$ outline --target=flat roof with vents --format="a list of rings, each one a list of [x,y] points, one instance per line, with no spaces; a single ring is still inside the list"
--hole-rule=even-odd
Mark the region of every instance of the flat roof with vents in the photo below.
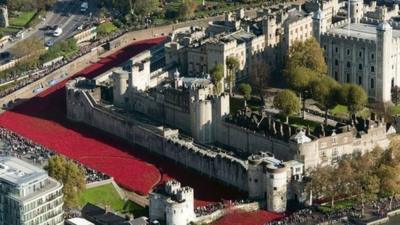
[[[17,186],[23,186],[37,180],[47,178],[47,172],[42,169],[32,165],[24,161],[14,157],[0,157],[0,182],[5,182]]]

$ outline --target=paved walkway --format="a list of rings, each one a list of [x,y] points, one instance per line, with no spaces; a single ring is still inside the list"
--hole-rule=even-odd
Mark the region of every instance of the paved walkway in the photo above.
[[[139,195],[134,192],[126,191],[128,190],[123,189],[125,196],[130,200],[143,207],[147,207],[149,204],[149,200],[147,196],[143,196]]]

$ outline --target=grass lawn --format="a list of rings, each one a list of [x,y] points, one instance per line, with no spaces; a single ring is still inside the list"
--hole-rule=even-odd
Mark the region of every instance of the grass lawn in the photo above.
[[[82,208],[86,203],[92,203],[92,204],[104,207],[106,205],[112,208],[114,211],[122,213],[134,213],[135,217],[145,215],[147,214],[146,209],[129,200],[126,201],[120,198],[120,197],[112,184],[108,184],[96,187],[87,189],[81,194],[79,203]]]
[[[305,120],[300,117],[289,117],[289,124],[290,124],[295,127],[301,128],[305,128],[309,127],[311,131],[314,131],[315,128],[320,125],[320,123],[313,121],[309,120]],[[284,116],[280,115],[279,115],[276,117],[282,121],[282,122],[286,122],[286,118]]]
[[[2,36],[10,34],[14,34],[18,32],[19,31],[21,30],[19,29],[14,27],[10,27],[4,28],[5,27],[0,27],[0,36]]]
[[[10,19],[10,25],[12,26],[19,27],[23,27],[27,25],[32,19],[34,16],[36,12],[34,11],[28,11],[24,12],[19,12],[21,13],[17,16]]]
[[[395,105],[397,106],[392,107],[390,110],[391,115],[396,116],[396,115],[400,115],[400,105]]]
[[[319,210],[324,213],[331,213],[335,211],[347,208],[350,208],[356,203],[354,199],[342,199],[344,200],[335,201],[334,206],[334,208],[331,207],[331,203],[329,202],[322,205],[318,207]]]
[[[343,118],[349,118],[349,114],[347,106],[338,104],[336,107],[331,110],[330,109],[330,113],[334,115],[335,116]],[[367,118],[369,117],[371,113],[369,109],[368,108],[364,108],[364,109],[358,112],[357,112],[356,116],[362,117],[363,118]]]

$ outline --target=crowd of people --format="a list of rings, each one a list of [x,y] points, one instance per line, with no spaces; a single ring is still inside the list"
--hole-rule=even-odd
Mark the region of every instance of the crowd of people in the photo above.
[[[208,215],[215,212],[215,211],[220,210],[225,208],[229,208],[235,206],[245,204],[253,202],[252,201],[248,199],[244,200],[229,200],[229,201],[213,203],[205,206],[201,206],[194,209],[196,216],[203,216]]]
[[[311,208],[302,209],[292,213],[285,217],[279,220],[268,222],[264,225],[289,225],[312,224],[323,224],[337,222],[334,224],[348,224],[350,218],[356,219],[361,219],[366,215],[371,218],[381,218],[386,217],[388,212],[392,210],[400,208],[400,198],[393,198],[393,201],[389,198],[384,198],[377,201],[368,202],[370,203],[364,205],[364,210],[362,205],[359,205],[348,208],[341,209],[331,213],[322,213],[315,209]]]
[[[29,140],[19,135],[4,128],[0,128],[0,141],[2,142],[2,146],[0,146],[0,155],[5,156],[10,156],[19,158],[42,167],[47,165],[47,160],[52,156],[56,154],[48,149]],[[85,171],[86,183],[90,183],[105,180],[111,178],[105,174],[79,164],[79,165],[83,167]]]
[[[215,203],[204,206],[201,206],[194,209],[196,210],[194,210],[197,217],[202,216],[208,215],[218,210],[225,208],[225,205],[223,203],[219,202],[220,203]]]

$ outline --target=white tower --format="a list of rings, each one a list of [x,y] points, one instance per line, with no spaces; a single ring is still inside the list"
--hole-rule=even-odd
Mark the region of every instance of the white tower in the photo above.
[[[320,36],[324,31],[325,33],[326,27],[326,22],[325,20],[323,10],[322,12],[320,8],[319,10],[315,12],[312,18],[313,20],[313,34],[316,40],[319,41],[320,41]]]
[[[393,64],[391,55],[392,41],[392,28],[388,22],[385,21],[377,26],[377,33],[376,50],[377,58],[376,56],[377,74],[376,84],[377,90],[377,101],[383,102],[387,102],[391,100],[391,88],[394,83],[393,78],[392,68]]]

